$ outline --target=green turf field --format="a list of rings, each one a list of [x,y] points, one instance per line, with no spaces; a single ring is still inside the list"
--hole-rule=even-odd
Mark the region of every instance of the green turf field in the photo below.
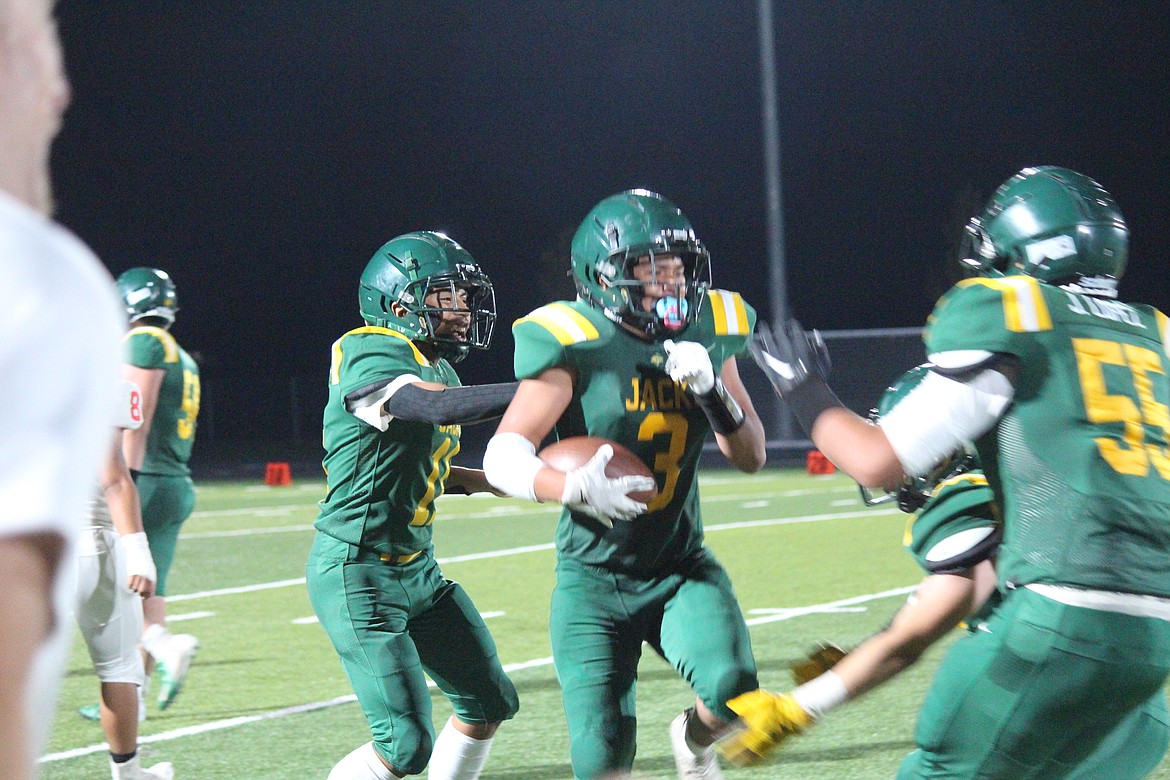
[[[199,484],[197,510],[185,527],[170,580],[172,631],[197,634],[202,644],[183,693],[165,713],[150,703],[142,731],[143,764],[173,760],[178,779],[324,779],[335,760],[368,739],[365,723],[327,638],[315,621],[303,586],[304,564],[323,483],[297,482],[281,489],[242,483]],[[763,686],[776,689],[789,688],[787,664],[820,638],[851,645],[882,626],[920,575],[900,546],[904,516],[895,510],[865,509],[849,479],[770,469],[757,476],[707,471],[701,479],[708,543],[729,570],[750,625]],[[521,713],[500,729],[483,777],[516,780],[563,780],[571,777],[565,728],[546,630],[548,600],[553,578],[552,534],[558,508],[480,496],[440,498],[435,548],[447,576],[464,584],[486,617],[521,697]],[[893,682],[832,713],[808,735],[791,741],[768,766],[727,771],[728,777],[833,780],[892,777],[902,756],[909,751],[917,707],[944,647],[937,647],[918,665]],[[76,707],[96,701],[97,682],[79,638],[75,645],[43,771],[48,780],[109,777],[100,727],[76,716]],[[685,684],[650,650],[642,662],[638,691],[639,743],[635,772],[637,778],[675,778],[666,730],[669,722],[692,698]],[[435,694],[435,721],[440,725],[451,712],[441,695]],[[1170,779],[1170,761],[1152,776]]]

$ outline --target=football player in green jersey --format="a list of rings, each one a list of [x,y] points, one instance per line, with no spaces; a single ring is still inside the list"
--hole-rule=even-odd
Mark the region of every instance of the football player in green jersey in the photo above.
[[[123,375],[141,389],[142,427],[122,433],[125,461],[133,474],[141,500],[143,523],[158,572],[155,594],[143,601],[144,621],[143,640],[147,680],[158,663],[161,679],[157,703],[160,709],[168,708],[181,689],[199,643],[191,634],[171,634],[166,625],[167,577],[174,559],[180,528],[194,509],[195,495],[188,464],[193,448],[200,401],[200,379],[197,364],[169,332],[179,308],[176,287],[168,274],[156,268],[136,267],[123,272],[116,280],[131,326],[125,337]]]
[[[866,485],[892,487],[906,475],[922,475],[965,440],[975,441],[988,480],[1004,513],[1004,534],[996,561],[1001,600],[981,630],[958,640],[944,660],[918,719],[917,750],[904,761],[899,777],[1064,777],[1085,761],[1122,722],[1160,691],[1170,672],[1170,329],[1166,316],[1150,306],[1116,301],[1117,285],[1127,263],[1128,229],[1112,197],[1094,180],[1061,167],[1026,168],[1000,186],[981,214],[970,221],[964,263],[976,276],[961,282],[939,300],[924,336],[932,368],[919,386],[874,425],[842,407],[818,368],[819,343],[793,324],[752,344],[757,361],[821,450],[839,467]],[[1164,751],[1167,726],[1159,723],[1147,739]]]
[[[634,189],[602,200],[587,216],[572,239],[572,270],[579,297],[542,306],[514,324],[515,370],[521,386],[485,452],[484,469],[494,486],[511,495],[565,504],[556,532],[557,572],[550,623],[552,646],[569,728],[571,759],[575,777],[592,779],[630,770],[635,754],[635,680],[643,641],[648,642],[695,689],[696,703],[672,723],[671,738],[680,777],[721,778],[712,744],[715,731],[734,718],[725,701],[757,686],[756,669],[745,624],[726,572],[704,545],[696,475],[701,448],[713,429],[719,449],[735,467],[751,473],[761,468],[765,459],[763,428],[740,379],[736,362],[753,328],[755,313],[737,293],[710,288],[710,258],[683,212],[658,194]],[[613,449],[603,445],[589,463],[568,473],[545,467],[535,449],[555,429],[558,438],[588,434],[612,439],[628,447],[655,472],[659,494],[645,505],[626,495],[648,487],[649,477],[608,478],[603,471]]]
[[[916,662],[925,650],[965,620],[967,631],[979,631],[996,603],[994,558],[1001,536],[1001,515],[985,476],[978,469],[978,460],[964,447],[945,459],[926,476],[906,477],[895,492],[875,495],[863,488],[865,503],[872,506],[895,500],[904,512],[917,513],[907,524],[904,544],[927,575],[886,627],[845,654],[833,645],[822,645],[805,663],[792,668],[798,687],[785,695],[757,689],[728,703],[741,719],[718,746],[723,755],[737,765],[756,764],[789,736],[802,733],[829,711],[890,680]],[[1101,744],[1097,751],[1076,768],[1054,765],[1049,771],[1074,780],[1142,778],[1159,763],[1167,745],[1157,736],[1170,717],[1164,694],[1160,690],[1142,707],[1129,715]],[[928,363],[906,373],[885,392],[871,418],[877,421],[921,382],[930,368]]]
[[[373,739],[337,762],[329,780],[383,780],[428,771],[435,780],[469,780],[479,776],[498,726],[518,711],[518,694],[502,668],[493,638],[464,588],[443,576],[433,554],[432,535],[436,500],[441,494],[492,491],[480,470],[451,465],[460,447],[461,426],[499,417],[515,393],[516,383],[462,387],[453,366],[473,348],[488,348],[496,316],[493,286],[469,253],[444,234],[424,231],[397,236],[379,249],[366,266],[359,285],[359,307],[366,326],[349,331],[333,344],[323,437],[328,488],[315,524],[317,530],[307,565],[307,586],[314,610],[334,646],[369,723]],[[452,703],[454,715],[435,739],[427,674]]]

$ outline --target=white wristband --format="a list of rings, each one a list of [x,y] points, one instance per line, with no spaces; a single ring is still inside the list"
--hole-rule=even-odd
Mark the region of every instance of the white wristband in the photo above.
[[[791,694],[796,701],[814,720],[818,720],[827,712],[844,702],[849,698],[848,692],[842,678],[834,672],[830,670],[793,690]]]
[[[149,547],[147,538],[144,531],[120,536],[120,541],[125,557],[127,573],[131,576],[141,576],[153,582],[157,581],[157,571]]]
[[[521,434],[509,432],[495,434],[489,441],[484,453],[483,470],[486,478],[497,489],[511,496],[536,501],[534,479],[545,464],[535,453],[536,449],[534,444]]]

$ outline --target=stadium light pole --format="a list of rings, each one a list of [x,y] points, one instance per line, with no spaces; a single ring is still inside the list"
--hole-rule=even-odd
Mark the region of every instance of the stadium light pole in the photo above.
[[[788,319],[788,309],[780,164],[780,138],[778,121],[773,9],[771,0],[758,0],[758,16],[763,118],[767,221],[767,241],[772,327],[781,327]],[[785,406],[777,402],[776,409],[776,420],[784,440],[792,439],[793,421]]]

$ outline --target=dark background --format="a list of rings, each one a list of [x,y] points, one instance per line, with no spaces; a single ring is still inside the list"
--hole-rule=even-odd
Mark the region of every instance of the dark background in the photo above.
[[[465,2],[177,2],[64,0],[58,14],[75,96],[53,158],[60,219],[94,247],[114,274],[134,265],[160,266],[175,277],[183,309],[172,332],[202,363],[204,391],[198,454],[240,441],[317,441],[331,341],[359,323],[356,280],[373,251],[392,236],[414,229],[443,229],[470,250],[496,283],[500,320],[493,349],[459,365],[464,382],[510,379],[511,321],[548,300],[571,296],[565,248],[572,231],[595,201],[636,185],[659,191],[683,208],[712,252],[716,285],[737,289],[768,317],[765,187],[757,3],[751,0],[469,0]],[[1166,2],[978,2],[923,0],[773,0],[789,299],[792,312],[811,328],[840,329],[919,326],[951,279],[947,266],[959,228],[1001,181],[1028,164],[1058,164],[1089,173],[1116,196],[1132,230],[1131,263],[1121,296],[1170,309],[1163,244],[1170,198],[1166,127],[1170,116],[1170,16]]]

